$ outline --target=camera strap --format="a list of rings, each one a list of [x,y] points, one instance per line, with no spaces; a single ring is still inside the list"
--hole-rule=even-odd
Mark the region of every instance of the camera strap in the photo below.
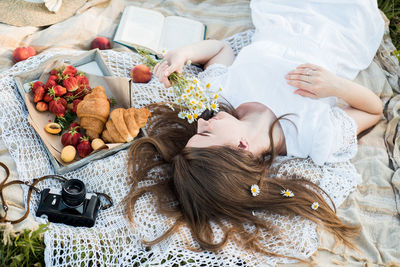
[[[35,186],[40,182],[44,180],[51,179],[55,179],[65,183],[68,179],[58,175],[48,175],[33,179],[33,181],[30,185],[28,181],[15,180],[7,183],[6,182],[9,177],[10,173],[8,167],[4,163],[0,162],[0,166],[6,171],[6,177],[0,184],[0,196],[2,204],[3,209],[5,213],[4,217],[0,216],[0,223],[10,222],[11,224],[15,224],[20,222],[24,220],[28,216],[30,209],[30,202],[32,191],[34,190],[38,193],[42,192]],[[16,220],[8,220],[7,217],[8,206],[3,194],[3,189],[11,185],[15,185],[16,184],[25,185],[29,187],[27,201],[27,206],[25,214],[20,218]],[[100,206],[100,210],[104,210],[112,206],[113,204],[112,198],[108,194],[97,192],[93,192],[96,194],[105,197],[110,204]]]

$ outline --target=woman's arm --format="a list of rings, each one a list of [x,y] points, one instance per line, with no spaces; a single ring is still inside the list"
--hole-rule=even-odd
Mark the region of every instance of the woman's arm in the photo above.
[[[343,109],[352,117],[357,124],[357,134],[368,128],[376,124],[382,116],[383,106],[380,98],[367,88],[352,81],[340,77],[318,66],[310,64],[302,64],[294,70],[288,73],[287,78],[289,84],[298,88],[295,93],[306,97],[319,98],[334,96],[341,98],[351,106]]]
[[[182,71],[184,65],[190,60],[192,63],[204,65],[205,70],[210,65],[216,63],[223,64],[228,66],[231,65],[234,59],[234,54],[232,49],[228,45],[221,41],[213,40],[205,40],[170,51],[164,57],[165,61],[156,65],[153,71],[154,75],[167,87],[171,86],[168,76],[175,71],[180,72]]]

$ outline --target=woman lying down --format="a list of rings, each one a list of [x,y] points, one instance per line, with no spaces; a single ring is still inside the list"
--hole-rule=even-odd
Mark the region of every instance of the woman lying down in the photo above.
[[[305,0],[301,1],[283,0],[253,0],[251,4],[252,18],[256,30],[251,44],[243,48],[236,58],[231,48],[221,41],[207,40],[168,52],[163,62],[155,67],[154,74],[167,87],[171,86],[168,77],[174,71],[180,72],[187,61],[204,65],[204,72],[199,75],[202,80],[220,84],[223,89],[222,94],[229,104],[221,104],[220,112],[213,114],[203,114],[196,123],[189,124],[163,104],[154,104],[148,138],[142,138],[131,147],[132,187],[127,203],[127,210],[131,220],[136,200],[146,192],[151,192],[157,196],[160,212],[176,219],[176,223],[160,237],[148,243],[155,244],[169,237],[184,223],[190,228],[193,237],[202,249],[216,251],[224,247],[228,240],[233,240],[244,249],[274,256],[294,257],[290,255],[281,255],[268,249],[259,236],[262,231],[267,231],[269,235],[277,235],[280,229],[256,214],[262,211],[272,214],[301,216],[322,226],[347,245],[353,248],[351,238],[357,235],[360,227],[344,223],[335,213],[335,206],[325,191],[305,177],[290,175],[277,177],[275,159],[280,155],[311,159],[317,165],[349,161],[355,155],[357,148],[357,134],[373,126],[380,120],[382,113],[382,104],[379,98],[367,88],[352,82],[358,72],[370,64],[380,43],[383,32],[383,23],[374,0]],[[216,243],[211,222],[221,225],[223,221],[230,221],[229,227],[225,225],[222,241]],[[343,108],[336,106],[337,97],[349,104]],[[253,225],[257,231],[249,232],[243,227],[247,224]],[[139,187],[140,182],[151,180],[153,185]],[[157,177],[151,174],[153,169],[158,169]]]

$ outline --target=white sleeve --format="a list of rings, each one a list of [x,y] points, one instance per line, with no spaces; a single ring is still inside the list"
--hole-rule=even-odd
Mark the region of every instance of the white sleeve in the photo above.
[[[205,84],[209,83],[214,87],[223,87],[223,85],[228,68],[227,66],[222,64],[215,63],[211,65],[208,68],[202,72],[199,73],[198,78]]]
[[[334,125],[336,140],[336,145],[334,146],[331,154],[327,161],[331,163],[338,162],[342,162],[350,159],[354,157],[357,152],[357,126],[354,120],[342,109],[338,107],[333,107],[330,112],[330,117]]]

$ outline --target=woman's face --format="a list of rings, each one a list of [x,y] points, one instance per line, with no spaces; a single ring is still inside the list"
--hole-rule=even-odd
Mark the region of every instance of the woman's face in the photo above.
[[[240,143],[243,127],[241,122],[233,116],[228,113],[224,112],[218,112],[217,115],[208,120],[200,119],[198,121],[198,126],[197,133],[187,142],[187,147],[195,147],[202,148],[200,147],[218,146],[229,145],[237,147]]]

